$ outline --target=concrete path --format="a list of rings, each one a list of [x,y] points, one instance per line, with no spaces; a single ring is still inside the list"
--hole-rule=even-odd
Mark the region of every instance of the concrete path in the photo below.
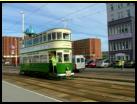
[[[61,102],[61,101],[47,96],[31,91],[15,85],[7,82],[6,81],[2,81],[2,102]]]

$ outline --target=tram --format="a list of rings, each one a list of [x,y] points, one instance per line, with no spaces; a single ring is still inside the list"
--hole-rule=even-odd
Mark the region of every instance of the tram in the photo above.
[[[21,43],[20,52],[20,74],[26,74],[37,73],[42,73],[50,77],[53,75],[57,77],[61,77],[74,76],[72,58],[72,53],[71,34],[71,30],[66,28],[53,28],[55,29],[51,29],[38,34],[25,36]],[[50,63],[51,55],[54,53],[57,60],[56,70],[50,71],[51,70]]]

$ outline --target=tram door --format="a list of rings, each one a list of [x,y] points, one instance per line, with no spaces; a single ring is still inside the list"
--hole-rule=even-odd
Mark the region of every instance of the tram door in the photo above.
[[[55,68],[53,67],[51,59],[53,55],[56,57],[56,51],[49,51],[49,72],[52,73],[57,72]]]

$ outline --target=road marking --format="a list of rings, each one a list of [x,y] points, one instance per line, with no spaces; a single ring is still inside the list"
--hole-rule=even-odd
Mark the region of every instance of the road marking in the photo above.
[[[38,93],[24,88],[10,83],[6,81],[2,80],[2,82],[11,86],[24,89],[25,90],[36,94],[40,96],[42,96],[46,98],[46,97],[53,100],[60,102],[64,102],[60,100],[57,100],[57,99],[47,96],[43,95]]]

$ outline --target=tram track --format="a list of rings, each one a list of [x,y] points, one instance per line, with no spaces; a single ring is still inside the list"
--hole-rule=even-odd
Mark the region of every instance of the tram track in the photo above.
[[[135,88],[134,84],[123,84],[125,85],[119,84],[114,84],[105,82],[101,82],[94,80],[94,81],[89,79],[79,78],[75,78],[75,80],[69,80],[57,81],[42,79],[25,76],[21,76],[13,74],[11,75],[6,75],[6,73],[3,77],[4,79],[8,79],[9,76],[12,80],[17,81],[23,83],[25,83],[29,85],[37,86],[38,88],[47,89],[54,91],[59,92],[63,94],[63,93],[67,95],[66,98],[66,100],[68,96],[69,97],[73,96],[85,99],[92,99],[94,101],[134,101],[135,92]]]

